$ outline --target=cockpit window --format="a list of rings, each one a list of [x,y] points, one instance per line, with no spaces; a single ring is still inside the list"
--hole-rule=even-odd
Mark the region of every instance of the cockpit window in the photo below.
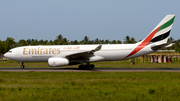
[[[12,51],[7,51],[10,53],[12,53]]]

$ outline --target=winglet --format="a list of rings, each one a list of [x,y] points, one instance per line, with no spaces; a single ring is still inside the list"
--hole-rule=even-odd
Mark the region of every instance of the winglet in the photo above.
[[[95,48],[95,49],[90,51],[89,53],[94,53],[95,51],[99,51],[102,47],[102,45],[99,45],[99,46]]]

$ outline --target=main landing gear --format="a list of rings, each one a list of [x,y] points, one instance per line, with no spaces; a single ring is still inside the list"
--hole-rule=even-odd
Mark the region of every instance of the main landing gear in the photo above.
[[[94,64],[85,63],[87,64],[85,65],[83,64],[82,66],[82,64],[77,67],[81,70],[87,70],[91,69],[95,67]]]
[[[24,69],[25,65],[24,67],[24,62],[21,62],[21,69]]]

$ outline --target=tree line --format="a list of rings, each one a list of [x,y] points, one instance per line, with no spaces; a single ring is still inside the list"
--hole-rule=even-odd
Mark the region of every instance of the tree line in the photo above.
[[[20,42],[15,42],[15,39],[10,37],[6,37],[8,38],[4,41],[1,41],[0,39],[0,53],[4,53],[3,54],[8,51],[8,50],[12,48],[21,46],[36,45],[70,45],[87,44],[123,44],[136,43],[137,41],[136,42],[135,38],[127,36],[125,37],[123,42],[119,40],[111,40],[113,41],[107,40],[102,40],[97,38],[93,40],[90,40],[89,37],[85,36],[81,41],[76,40],[72,41],[70,41],[66,38],[64,38],[61,34],[57,36],[55,40],[46,40],[40,39],[42,40],[32,39],[28,39],[26,40],[22,39],[18,41]],[[169,49],[177,50],[175,51],[180,52],[179,44],[180,40],[180,39],[178,40],[174,40],[171,36],[168,41],[172,43],[176,43],[170,48]]]

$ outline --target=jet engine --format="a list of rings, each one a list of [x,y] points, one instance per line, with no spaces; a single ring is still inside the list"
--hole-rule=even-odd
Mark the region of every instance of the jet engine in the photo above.
[[[65,58],[55,57],[51,57],[53,58],[49,58],[48,61],[49,66],[53,67],[60,66],[64,66],[69,64],[69,60]]]

